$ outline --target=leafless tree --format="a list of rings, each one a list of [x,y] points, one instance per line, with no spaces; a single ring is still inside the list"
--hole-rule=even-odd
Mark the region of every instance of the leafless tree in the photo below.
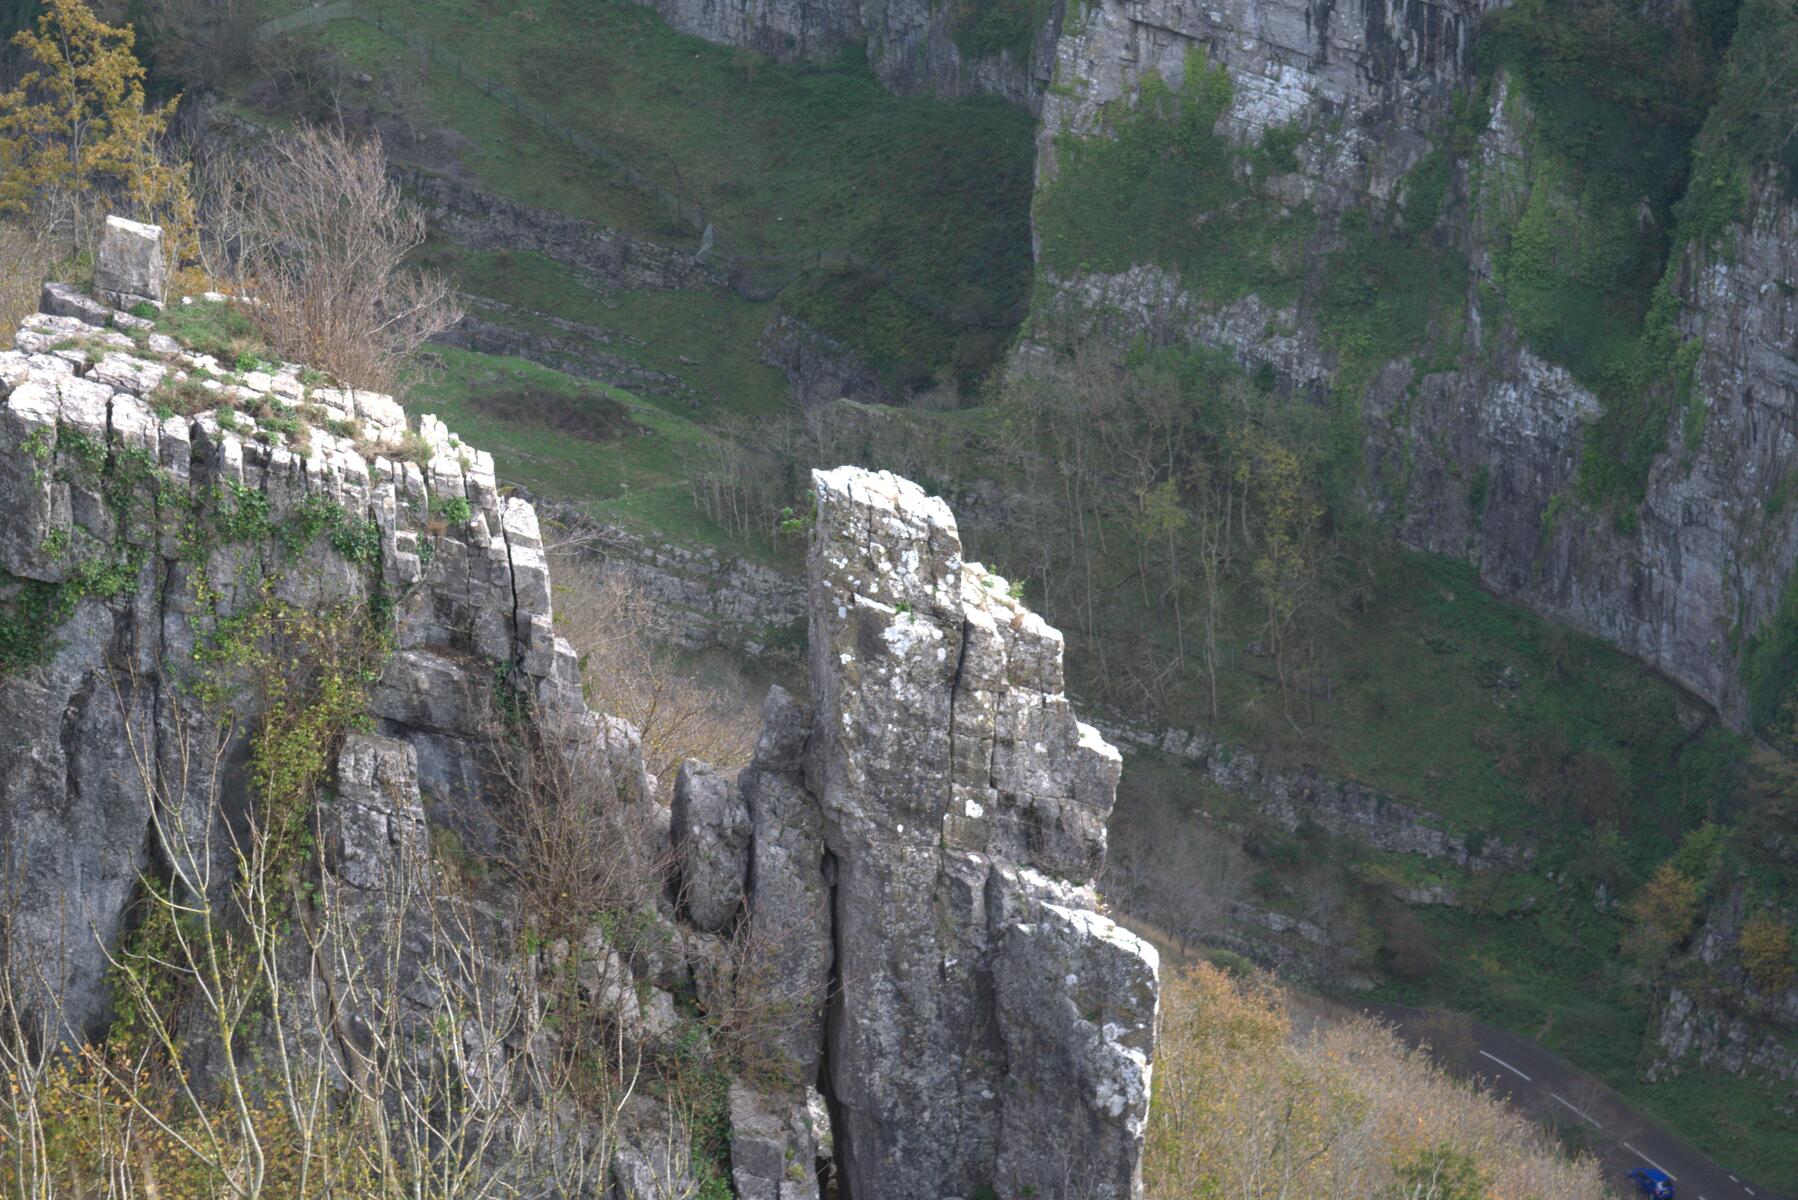
[[[401,365],[431,337],[461,319],[453,289],[443,275],[410,269],[405,259],[426,237],[426,218],[388,175],[385,155],[377,138],[358,141],[328,129],[312,127],[273,140],[253,157],[215,160],[205,198],[217,242],[210,265],[220,276],[236,278],[256,302],[244,306],[271,348],[290,359],[312,364],[355,386],[393,392]]]
[[[145,877],[142,894],[144,936],[108,951],[121,1022],[104,1044],[80,1043],[43,982],[0,971],[0,1066],[12,1085],[0,1091],[0,1169],[9,1195],[38,1200],[74,1195],[123,1200],[174,1194],[236,1199],[420,1195],[465,1200],[593,1194],[606,1185],[620,1122],[642,1071],[642,1052],[615,1023],[574,1049],[568,1031],[587,1024],[509,939],[494,938],[492,898],[458,896],[426,851],[422,811],[376,881],[351,884],[324,863],[297,870],[256,817],[238,834],[228,819],[221,749],[233,739],[209,709],[174,701],[158,733],[127,724],[128,752],[151,803],[153,832],[169,878]],[[319,804],[309,814],[315,846],[332,846],[331,807]]]

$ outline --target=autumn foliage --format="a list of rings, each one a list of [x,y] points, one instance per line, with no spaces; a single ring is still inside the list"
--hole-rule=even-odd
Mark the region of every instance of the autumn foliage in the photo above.
[[[101,217],[108,211],[161,225],[180,262],[192,260],[198,251],[194,209],[185,166],[166,162],[160,147],[177,102],[151,107],[145,95],[145,70],[134,54],[135,35],[131,27],[106,25],[81,0],[44,0],[44,10],[34,27],[22,31],[13,39],[27,65],[13,90],[0,94],[0,217],[23,218],[67,247],[86,249]]]
[[[1739,947],[1744,964],[1757,987],[1776,994],[1798,985],[1798,967],[1794,967],[1790,929],[1786,923],[1764,913],[1747,920],[1739,933]]]
[[[1450,1077],[1380,1024],[1358,1018],[1299,1032],[1283,998],[1271,985],[1237,980],[1203,962],[1163,979],[1162,1019],[1144,1164],[1150,1200],[1322,1200],[1353,1196],[1419,1200],[1577,1200],[1608,1195],[1593,1161],[1567,1159],[1540,1129],[1502,1102]]]

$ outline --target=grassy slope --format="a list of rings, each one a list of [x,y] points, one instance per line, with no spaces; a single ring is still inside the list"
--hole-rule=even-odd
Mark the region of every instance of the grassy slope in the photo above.
[[[786,407],[788,387],[779,372],[760,361],[759,339],[775,307],[770,303],[752,303],[730,295],[654,291],[598,292],[586,287],[566,268],[533,252],[468,252],[433,242],[426,257],[432,266],[449,271],[466,293],[598,328],[615,339],[594,347],[654,370],[680,376],[694,391],[707,417],[726,412],[753,415],[776,414]],[[510,314],[488,312],[481,315],[527,329],[540,322]]]
[[[1651,1048],[1649,987],[1619,950],[1628,920],[1592,902],[1601,874],[1611,897],[1628,896],[1693,827],[1730,802],[1743,749],[1738,739],[1715,728],[1687,739],[1673,709],[1684,704],[1674,688],[1598,641],[1567,633],[1480,590],[1461,565],[1409,554],[1379,566],[1379,591],[1364,613],[1334,629],[1326,655],[1340,684],[1335,701],[1319,705],[1317,723],[1299,732],[1284,719],[1277,690],[1256,674],[1234,671],[1224,679],[1220,731],[1277,760],[1354,778],[1445,817],[1458,832],[1496,834],[1540,847],[1535,870],[1468,877],[1418,856],[1377,854],[1314,832],[1293,836],[1262,828],[1248,843],[1261,870],[1250,898],[1268,908],[1306,917],[1310,900],[1288,882],[1296,866],[1335,870],[1374,947],[1395,936],[1384,879],[1455,884],[1466,908],[1414,908],[1435,966],[1420,979],[1388,975],[1375,996],[1462,1011],[1545,1042],[1720,1158],[1769,1182],[1798,1177],[1798,1120],[1779,1113],[1766,1087],[1718,1072],[1690,1069],[1670,1083],[1647,1085],[1637,1075]],[[1545,742],[1616,771],[1623,823],[1614,839],[1594,833],[1564,798],[1531,799],[1531,779],[1507,774],[1499,760]],[[1191,793],[1195,786],[1174,763],[1155,766],[1138,756],[1127,774],[1152,769],[1168,794]],[[1169,715],[1171,722],[1207,725],[1200,697],[1176,696]],[[1204,805],[1214,818],[1245,820],[1239,801],[1214,794]],[[1070,634],[1070,659],[1077,668],[1093,659]]]
[[[766,286],[788,289],[787,304],[855,347],[890,380],[904,385],[941,374],[970,382],[995,362],[1016,322],[1031,273],[1028,215],[1033,150],[1030,114],[989,97],[944,101],[890,95],[853,52],[837,63],[779,65],[673,33],[637,4],[562,1],[504,12],[474,0],[443,4],[396,0],[386,9],[397,22],[467,56],[479,71],[516,91],[702,212],[724,247]],[[470,139],[463,161],[500,195],[696,247],[698,234],[602,163],[582,156],[440,66],[426,80],[432,117]],[[370,72],[390,67],[403,44],[362,22],[340,20],[326,29],[332,41]]]
[[[416,412],[434,412],[469,443],[494,453],[497,474],[545,496],[579,503],[595,518],[688,543],[725,546],[741,554],[764,552],[727,535],[695,509],[687,481],[692,461],[716,436],[688,418],[616,388],[576,379],[522,360],[442,348],[429,352],[409,388],[409,406]],[[635,430],[615,439],[597,442],[572,438],[555,426],[497,416],[486,405],[486,399],[502,391],[549,390],[575,399],[605,397],[622,404]]]

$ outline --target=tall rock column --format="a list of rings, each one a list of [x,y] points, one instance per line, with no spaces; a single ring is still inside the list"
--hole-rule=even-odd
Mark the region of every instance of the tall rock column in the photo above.
[[[955,522],[945,504],[891,474],[841,468],[812,476],[819,509],[810,552],[810,653],[816,717],[808,752],[807,780],[824,813],[824,843],[835,871],[833,910],[838,982],[830,1006],[826,1055],[839,1170],[853,1200],[1034,1194],[1124,1198],[1136,1194],[1157,992],[1155,951],[1097,913],[1089,882],[1104,858],[1104,830],[1121,768],[1118,753],[1074,717],[1063,690],[1061,636],[1011,598],[1005,582],[963,559]]]

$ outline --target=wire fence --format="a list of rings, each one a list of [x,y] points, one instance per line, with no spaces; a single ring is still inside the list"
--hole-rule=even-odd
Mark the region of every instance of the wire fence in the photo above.
[[[1025,305],[1021,301],[1006,312],[982,315],[971,312],[966,305],[952,305],[897,278],[890,269],[849,249],[826,248],[775,253],[748,252],[727,239],[706,209],[669,189],[637,167],[620,152],[575,127],[382,9],[364,0],[333,0],[266,22],[255,29],[256,40],[265,40],[345,18],[361,21],[404,43],[420,60],[448,70],[562,144],[603,167],[660,206],[675,223],[700,239],[696,259],[725,271],[738,291],[758,300],[770,298],[811,271],[852,272],[895,293],[910,306],[957,325],[1005,328],[1021,319]]]

